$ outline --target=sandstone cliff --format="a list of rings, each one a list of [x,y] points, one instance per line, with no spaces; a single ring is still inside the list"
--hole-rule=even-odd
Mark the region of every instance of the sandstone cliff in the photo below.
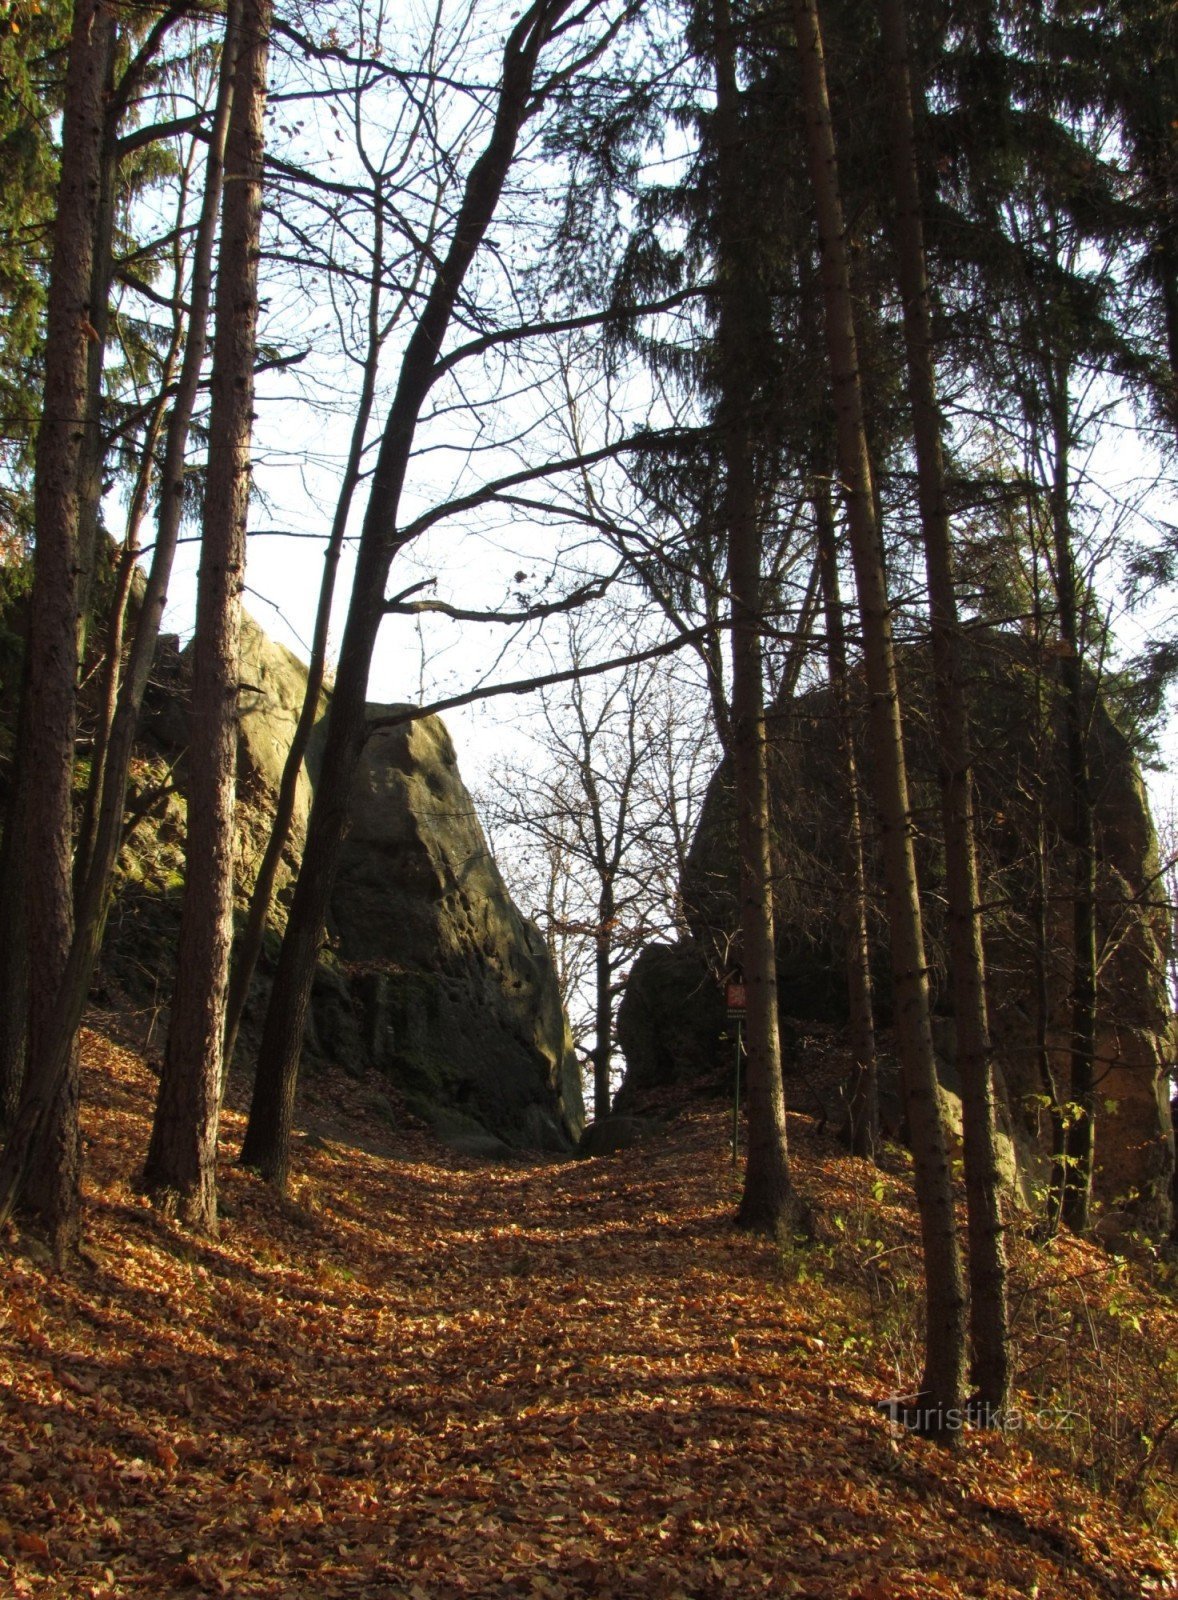
[[[977,750],[976,789],[987,935],[988,984],[995,1055],[1006,1084],[1012,1140],[1035,1146],[1043,1135],[1042,1086],[1035,1047],[1036,953],[1030,911],[1034,841],[1041,826],[1047,847],[1049,917],[1045,958],[1050,1048],[1056,1074],[1066,1091],[1068,990],[1070,975],[1070,817],[1055,678],[1016,637],[989,630],[971,636],[968,681]],[[1166,1225],[1173,1158],[1166,1087],[1174,1058],[1174,1027],[1167,986],[1168,915],[1161,905],[1156,845],[1146,795],[1130,746],[1097,696],[1093,698],[1090,749],[1099,856],[1099,906],[1101,946],[1097,1190],[1106,1207],[1127,1206],[1151,1228]],[[838,1019],[845,1006],[840,924],[845,807],[827,692],[819,689],[771,718],[771,759],[781,1008],[788,1017]],[[628,1064],[626,1093],[714,1058],[718,1031],[714,1015],[686,1051],[679,1036],[702,1003],[679,1004],[665,992],[673,966],[676,991],[697,989],[705,972],[723,967],[737,923],[735,837],[729,772],[723,765],[714,777],[682,887],[693,939],[674,955],[652,950],[636,965],[618,1025]],[[934,996],[946,1083],[951,1091],[953,1040],[946,980],[939,800],[927,678],[921,654],[911,649],[901,659],[909,765]],[[886,1021],[890,987],[878,857],[872,847],[874,966],[880,1010]],[[854,714],[861,773],[868,763],[861,684]]]
[[[353,796],[351,825],[334,892],[326,950],[315,983],[305,1056],[382,1074],[444,1138],[475,1153],[511,1147],[568,1149],[584,1125],[580,1078],[552,964],[541,936],[513,905],[489,850],[445,728],[435,717],[375,732],[366,747]],[[137,774],[142,789],[177,787],[159,797],[128,841],[121,860],[122,882],[103,968],[105,982],[132,999],[148,1019],[164,1012],[184,873],[184,660],[173,644],[161,650]],[[238,875],[242,901],[253,881],[306,682],[305,666],[247,617],[243,633],[238,769]],[[279,887],[274,920],[279,931],[305,836],[317,759],[317,740],[313,739]],[[238,1063],[247,1064],[278,940],[272,935],[239,1045]],[[373,717],[407,708],[371,707]]]

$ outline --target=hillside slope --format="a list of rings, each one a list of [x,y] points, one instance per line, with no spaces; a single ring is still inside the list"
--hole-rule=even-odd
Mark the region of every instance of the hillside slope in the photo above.
[[[902,1435],[872,1404],[912,1379],[914,1222],[901,1155],[886,1173],[846,1159],[801,1116],[790,1117],[800,1185],[821,1205],[820,1243],[787,1253],[730,1230],[733,1184],[724,1113],[714,1105],[691,1106],[642,1148],[599,1162],[521,1159],[499,1168],[461,1160],[378,1111],[365,1085],[322,1077],[306,1091],[294,1200],[284,1203],[231,1163],[241,1117],[227,1114],[221,1239],[196,1241],[144,1206],[127,1179],[145,1145],[154,1082],[138,1056],[111,1041],[97,1017],[85,1039],[88,1163],[87,1257],[71,1276],[55,1279],[8,1241],[0,1258],[0,1593],[51,1597],[207,1595],[344,1597],[776,1595],[898,1600],[904,1597],[1138,1597],[1178,1593],[1164,1407],[1177,1404],[1164,1356],[1178,1345],[1178,1316],[1135,1270],[1076,1243],[1016,1250],[1018,1361],[1031,1428],[1000,1438],[970,1435],[956,1452]]]

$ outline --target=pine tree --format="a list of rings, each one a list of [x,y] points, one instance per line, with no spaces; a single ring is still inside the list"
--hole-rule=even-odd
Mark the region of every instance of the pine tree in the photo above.
[[[896,254],[908,361],[910,403],[928,587],[946,871],[952,989],[963,1112],[963,1135],[969,1225],[970,1302],[974,1374],[981,1417],[997,1424],[1006,1405],[1009,1382],[1006,1269],[993,1076],[990,1048],[973,805],[972,755],[947,501],[942,429],[937,393],[930,302],[908,56],[907,21],[901,0],[880,0],[880,15],[891,111]]]
[[[148,1192],[176,1207],[186,1222],[212,1232],[216,1227],[215,1165],[221,1095],[226,997],[233,926],[233,866],[236,820],[237,697],[256,357],[265,106],[272,11],[270,0],[243,0],[227,146],[214,339],[208,469],[199,577],[189,740],[187,870],[170,1028],[143,1182]]]
[[[65,91],[61,168],[46,321],[44,406],[36,446],[34,587],[31,599],[26,680],[29,787],[25,826],[28,861],[27,914],[30,981],[28,1068],[16,1119],[0,1163],[0,1218],[12,1215],[17,1203],[48,1236],[59,1258],[71,1249],[78,1231],[80,1150],[76,1046],[59,1068],[53,1049],[59,987],[68,957],[73,923],[71,868],[75,700],[78,665],[78,554],[81,450],[88,397],[87,373],[94,254],[99,221],[106,89],[115,39],[115,18],[96,0],[80,0],[75,7]]]
[[[874,763],[872,790],[879,817],[890,930],[897,1036],[912,1145],[925,1260],[926,1312],[925,1366],[913,1423],[932,1434],[943,1434],[960,1424],[965,1364],[965,1298],[945,1129],[941,1115],[929,1009],[928,975],[915,865],[891,621],[867,439],[846,238],[824,66],[822,34],[815,0],[795,0],[794,19],[819,238],[830,376],[837,427],[838,452],[858,594]]]

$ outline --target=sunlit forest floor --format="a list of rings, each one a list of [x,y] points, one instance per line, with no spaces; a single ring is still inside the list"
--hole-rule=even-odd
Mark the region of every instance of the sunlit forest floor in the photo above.
[[[1173,1443],[1178,1322],[1158,1265],[1119,1263],[1089,1245],[1014,1246],[1021,1427],[1000,1437],[970,1433],[955,1452],[902,1434],[874,1404],[914,1382],[918,1350],[915,1226],[903,1154],[894,1151],[884,1171],[848,1159],[801,1114],[790,1118],[798,1186],[819,1205],[818,1242],[786,1251],[730,1229],[735,1185],[722,1106],[689,1103],[656,1139],[618,1156],[586,1162],[525,1159],[503,1168],[453,1157],[374,1101],[372,1087],[332,1077],[307,1087],[293,1196],[285,1203],[232,1163],[243,1119],[226,1115],[221,1238],[197,1241],[145,1206],[130,1181],[145,1146],[155,1080],[137,1056],[96,1030],[86,1035],[87,1233],[83,1263],[58,1277],[10,1240],[0,1256],[0,1594],[59,1596],[624,1596],[1007,1597],[1176,1595]]]

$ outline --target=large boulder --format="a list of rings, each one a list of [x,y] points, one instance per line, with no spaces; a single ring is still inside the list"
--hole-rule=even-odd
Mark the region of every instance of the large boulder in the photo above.
[[[253,885],[268,839],[284,765],[302,707],[307,681],[307,667],[290,650],[270,638],[248,612],[242,615],[238,699],[237,816],[235,887],[242,904]],[[153,769],[175,776],[179,792],[171,797],[173,812],[178,806],[179,838],[182,846],[188,734],[186,722],[192,647],[182,651],[175,635],[164,635],[160,641],[145,703],[138,767],[150,779]],[[306,768],[299,775],[289,838],[279,870],[274,920],[279,929],[284,925],[286,892],[301,859],[312,792]],[[158,846],[158,828],[142,827],[133,846],[150,854]],[[326,711],[327,694],[320,694],[318,716]]]
[[[329,931],[363,1006],[368,1051],[427,1112],[438,1105],[458,1111],[510,1144],[560,1150],[579,1135],[584,1120],[579,1073],[549,951],[537,929],[516,910],[503,882],[462,779],[448,731],[437,717],[428,717],[375,729],[366,744],[352,796],[350,824],[335,883]],[[397,716],[411,708],[372,706],[370,718]]]
[[[525,1148],[570,1151],[584,1125],[580,1076],[550,954],[539,932],[514,906],[489,851],[444,724],[430,716],[375,730],[366,745],[353,792],[350,823],[332,898],[327,947],[316,973],[304,1052],[311,1062],[333,1062],[356,1074],[372,1069],[385,1073],[441,1137],[466,1149]],[[186,654],[166,639],[160,651],[138,767],[140,784],[169,790],[173,771],[178,781],[127,840],[103,979],[123,999],[155,1016],[166,1004],[184,882]],[[241,912],[269,834],[276,795],[307,682],[307,667],[246,616],[243,625],[239,703],[237,892]],[[319,720],[299,785],[290,840],[282,864],[269,939],[239,1044],[239,1061],[252,1055],[292,883],[304,844],[324,726]],[[369,716],[393,715],[411,708],[373,706]]]
[[[242,619],[241,650],[238,701],[238,798],[246,813],[241,816],[242,866],[251,885],[257,868],[249,847],[259,842],[248,836],[271,817],[288,752],[302,708],[307,684],[307,667],[293,652],[270,638],[247,612]],[[288,848],[288,866],[292,872],[302,854],[312,796],[311,784],[305,766],[298,780]],[[320,692],[318,718],[326,712],[328,696]],[[266,845],[262,836],[258,853]]]
[[[674,944],[653,943],[642,950],[631,968],[617,1016],[617,1041],[626,1063],[625,1077],[614,1102],[618,1111],[643,1102],[650,1092],[677,1085],[705,1082],[731,1069],[732,1047],[727,1041],[724,999],[701,946],[688,938]]]
[[[1044,1085],[1036,1043],[1037,961],[1033,922],[1035,840],[1040,829],[1046,844],[1048,932],[1044,958],[1048,1051],[1055,1077],[1066,1094],[1071,941],[1070,866],[1074,845],[1057,662],[1039,660],[1019,635],[979,629],[968,636],[967,681],[977,759],[975,778],[990,1012],[995,1054],[1008,1093],[1011,1138],[1025,1144],[1045,1137]],[[1131,746],[1093,689],[1089,749],[1098,854],[1098,911],[1101,948],[1098,1056],[1097,1192],[1107,1208],[1128,1205],[1137,1220],[1154,1229],[1166,1226],[1173,1152],[1166,1093],[1176,1038],[1167,985],[1168,913],[1157,901],[1158,859],[1147,799]],[[829,692],[819,689],[772,713],[770,750],[779,990],[783,1014],[837,1020],[845,1013],[843,925],[846,804]],[[938,1039],[947,1073],[952,1071],[953,1043],[948,987],[939,792],[927,656],[909,648],[899,658],[907,753]],[[731,962],[738,919],[734,810],[730,771],[725,763],[712,781],[681,888],[694,945],[717,972]],[[878,847],[872,838],[867,856],[873,899],[873,964],[879,1013],[888,1020],[890,988]],[[863,684],[856,684],[853,721],[861,772],[870,771]],[[674,1022],[660,1037],[643,1039],[641,1061],[678,1048]],[[706,1043],[696,1043],[693,1058],[709,1055]]]

